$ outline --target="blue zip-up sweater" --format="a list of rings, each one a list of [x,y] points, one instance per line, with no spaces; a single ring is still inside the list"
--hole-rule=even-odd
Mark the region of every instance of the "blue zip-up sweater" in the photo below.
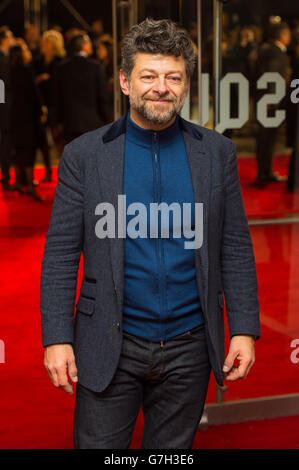
[[[182,210],[184,202],[192,203],[191,222],[194,230],[194,202],[192,182],[183,137],[178,126],[178,119],[169,127],[161,131],[146,130],[135,124],[128,115],[126,133],[124,168],[124,194],[126,198],[126,210],[131,203],[139,202],[145,206],[147,211],[147,237],[132,238],[128,226],[130,219],[134,225],[134,218],[141,214],[138,210],[126,216],[127,230],[125,241],[125,263],[124,267],[125,283],[123,311],[123,330],[129,333],[155,342],[168,339],[204,323],[197,290],[194,250],[184,248],[184,241],[191,241],[183,236],[179,238],[173,238],[173,216],[169,217],[169,238],[161,238],[161,218],[159,216],[158,237],[150,238],[150,203],[179,203]],[[135,230],[142,228],[136,224]]]

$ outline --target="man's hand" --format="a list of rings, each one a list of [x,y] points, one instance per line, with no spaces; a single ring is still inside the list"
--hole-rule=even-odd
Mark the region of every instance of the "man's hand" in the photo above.
[[[74,355],[73,348],[70,344],[53,344],[45,348],[44,361],[44,365],[52,382],[55,386],[60,388],[70,395],[74,394],[73,393],[73,387],[70,381],[68,380],[68,374],[72,382],[76,382],[78,381],[76,364]],[[67,369],[69,371],[67,376]]]
[[[237,335],[232,337],[229,348],[229,352],[225,360],[223,370],[225,372],[227,372],[227,380],[234,381],[240,379],[245,379],[248,374],[250,369],[255,361],[254,337],[249,335]],[[234,362],[236,358],[239,362],[239,365],[235,367]]]

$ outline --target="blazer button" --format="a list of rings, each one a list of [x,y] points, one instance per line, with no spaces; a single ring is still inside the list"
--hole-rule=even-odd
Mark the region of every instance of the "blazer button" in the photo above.
[[[120,328],[120,323],[118,321],[116,325],[119,330]]]

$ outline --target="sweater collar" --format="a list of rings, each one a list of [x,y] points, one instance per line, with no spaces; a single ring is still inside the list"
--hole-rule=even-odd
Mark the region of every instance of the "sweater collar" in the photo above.
[[[176,139],[180,133],[178,115],[176,119],[173,124],[166,128],[162,130],[157,130],[145,129],[133,122],[130,116],[130,112],[128,112],[127,120],[126,133],[126,138],[130,141],[136,144],[147,148],[152,146],[155,139],[159,144],[160,146],[169,145],[172,141]]]
[[[126,133],[126,129],[128,114],[128,112],[122,116],[118,120],[104,127],[105,131],[102,136],[102,140],[104,144],[108,143],[116,139],[122,135]],[[200,126],[190,122],[184,119],[178,114],[177,118],[180,131],[187,134],[192,138],[197,140],[202,141],[203,137],[203,134],[201,130]]]

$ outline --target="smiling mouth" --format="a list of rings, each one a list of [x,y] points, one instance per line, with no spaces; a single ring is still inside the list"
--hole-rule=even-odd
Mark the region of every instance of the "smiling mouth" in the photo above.
[[[171,103],[173,101],[169,100],[154,100],[150,99],[149,101],[151,101],[155,103],[163,103],[163,104],[167,103]]]

